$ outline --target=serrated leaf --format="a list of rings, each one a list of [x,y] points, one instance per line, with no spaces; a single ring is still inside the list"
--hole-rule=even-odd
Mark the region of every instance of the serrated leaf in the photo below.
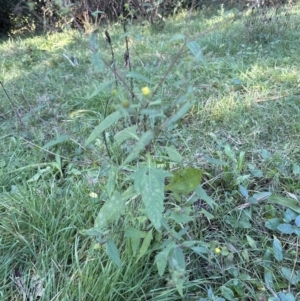
[[[94,97],[100,93],[102,91],[109,87],[111,87],[112,84],[115,83],[115,80],[111,80],[100,84],[95,90],[92,94],[87,97],[88,100]]]
[[[43,149],[48,149],[53,146],[61,143],[65,141],[69,138],[69,135],[62,135],[56,138],[56,139],[49,142],[43,146]]]
[[[252,249],[256,249],[257,248],[255,240],[252,239],[254,238],[250,237],[252,236],[246,235],[247,241],[248,243]]]
[[[284,234],[290,234],[294,233],[294,227],[292,225],[288,224],[280,224],[277,228],[277,230],[283,233]]]
[[[244,196],[247,200],[248,198],[249,197],[247,188],[243,187],[245,186],[239,185],[239,190],[243,197]]]
[[[132,78],[140,82],[145,82],[151,84],[150,78],[149,80],[146,76],[145,76],[137,72],[130,72],[128,73],[127,73],[126,77],[128,78]]]
[[[142,245],[140,249],[138,257],[136,261],[138,262],[141,257],[145,255],[148,250],[151,243],[151,241],[153,237],[152,232],[152,228],[146,235],[146,236],[143,241]]]
[[[129,139],[133,139],[138,141],[139,139],[139,138],[136,131],[137,131],[137,127],[138,126],[134,125],[133,126],[126,128],[117,133],[114,137],[115,141],[119,144],[120,144],[126,140]]]
[[[165,149],[167,152],[169,159],[174,162],[178,162],[178,163],[182,161],[182,157],[180,153],[173,147],[170,147],[166,146]]]
[[[148,131],[148,132],[143,133],[141,137],[140,137],[138,141],[133,148],[132,152],[128,155],[126,159],[124,160],[123,165],[127,164],[136,159],[139,155],[141,151],[145,150],[146,146],[151,142],[154,136],[152,131]]]
[[[187,43],[187,46],[193,55],[194,55],[195,59],[203,63],[205,63],[205,59],[202,52],[200,45],[196,42],[194,41],[190,41],[192,42]]]
[[[125,237],[138,238],[145,238],[147,234],[145,231],[142,231],[137,229],[133,227],[127,227],[125,230],[124,235]]]
[[[209,196],[208,196],[206,192],[202,187],[200,184],[195,190],[196,195],[201,199],[205,201],[213,210],[215,205],[216,206],[217,205],[215,201]]]
[[[92,142],[102,134],[103,132],[104,131],[115,123],[122,117],[122,113],[119,111],[115,111],[104,119],[98,126],[96,126],[88,138],[85,144],[85,146],[86,146]]]
[[[282,246],[279,240],[274,236],[273,243],[273,252],[274,256],[277,261],[282,261],[283,259]]]
[[[167,128],[174,123],[184,116],[193,105],[194,103],[194,101],[188,101],[179,108],[177,112],[176,112],[163,123],[160,127],[161,130],[163,130]]]
[[[204,190],[199,185],[201,181],[202,177],[202,170],[196,169],[197,168],[187,167],[189,168],[180,169],[174,172],[169,184],[165,186],[165,190],[170,190],[176,193],[180,193],[187,194],[191,192],[198,186],[198,190],[202,192]]]
[[[112,197],[105,202],[104,204],[101,208],[96,218],[95,223],[95,228],[102,229],[107,228],[108,224],[113,222],[120,217],[123,212],[125,209],[125,201],[123,197],[121,196],[119,192],[115,191]]]
[[[143,202],[145,206],[147,216],[157,230],[160,230],[162,221],[163,206],[164,200],[164,182],[166,177],[171,176],[171,174],[161,169],[155,168],[149,165],[148,167],[143,167],[136,171],[133,175],[134,181],[134,185],[137,191],[141,194]]]
[[[112,239],[108,239],[106,243],[106,250],[109,257],[118,267],[121,267],[122,262],[121,261],[119,254],[119,252],[113,240]]]

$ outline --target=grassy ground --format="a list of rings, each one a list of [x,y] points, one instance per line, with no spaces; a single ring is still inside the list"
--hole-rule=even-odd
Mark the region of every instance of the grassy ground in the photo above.
[[[137,260],[129,250],[126,239],[118,242],[123,264],[120,269],[111,262],[103,248],[97,249],[92,239],[83,235],[81,231],[93,227],[95,217],[102,205],[102,198],[93,198],[93,192],[101,196],[111,162],[101,140],[86,148],[83,143],[105,114],[106,100],[111,92],[104,90],[93,95],[99,84],[113,77],[110,71],[96,72],[92,65],[88,37],[72,31],[56,34],[10,39],[0,43],[1,79],[11,100],[7,98],[4,89],[0,88],[0,153],[0,300],[35,300],[40,291],[41,300],[218,300],[207,296],[209,288],[222,300],[266,300],[277,295],[279,299],[268,300],[293,300],[277,293],[291,293],[298,301],[300,288],[300,274],[298,252],[299,234],[286,234],[266,226],[265,221],[274,218],[292,226],[300,207],[287,205],[284,200],[300,201],[300,115],[299,10],[295,7],[289,25],[262,39],[243,25],[243,18],[232,19],[224,10],[207,19],[202,12],[194,13],[189,19],[185,13],[167,20],[164,29],[159,32],[138,24],[128,27],[132,69],[151,79],[150,90],[160,81],[182,44],[182,40],[168,41],[177,34],[184,34],[189,37],[198,36],[203,30],[212,29],[208,33],[195,39],[202,46],[205,62],[195,63],[187,48],[156,96],[165,102],[175,102],[190,87],[197,102],[174,129],[170,138],[161,134],[161,140],[174,144],[184,159],[182,165],[204,169],[203,187],[218,206],[212,212],[214,219],[199,216],[189,223],[189,236],[202,241],[211,251],[204,257],[191,252],[188,258],[184,297],[180,297],[168,276],[158,277],[153,252]],[[123,65],[125,46],[121,26],[116,24],[108,29],[112,39],[117,63],[121,74],[128,72]],[[270,192],[281,199],[249,205],[247,197],[259,192]],[[103,36],[99,42],[104,57],[110,60],[110,50]],[[74,68],[63,55],[76,56],[80,64]],[[131,219],[128,214],[118,226],[118,232]],[[111,149],[114,157],[120,156],[120,150]],[[138,82],[135,87],[137,92],[143,85]],[[21,286],[18,279],[24,282]]]

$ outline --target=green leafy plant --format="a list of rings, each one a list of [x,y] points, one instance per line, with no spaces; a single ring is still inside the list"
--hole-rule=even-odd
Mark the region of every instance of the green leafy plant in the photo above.
[[[187,49],[193,58],[194,63],[202,64],[204,60],[200,45],[194,40],[190,40],[183,35],[172,37],[170,44],[182,40],[183,44],[163,77],[152,91],[148,85],[154,85],[151,79],[137,72],[131,71],[128,43],[126,38],[126,53],[125,62],[129,69],[125,77],[121,76],[119,71],[105,60],[104,55],[99,50],[96,32],[91,35],[91,45],[93,52],[93,60],[95,68],[102,73],[107,67],[116,79],[103,84],[102,87],[112,89],[111,96],[107,101],[107,107],[110,102],[114,102],[113,111],[102,120],[99,125],[95,127],[86,141],[85,146],[89,146],[102,135],[104,140],[107,153],[110,157],[112,166],[108,175],[102,197],[105,201],[95,220],[94,227],[82,232],[94,237],[96,241],[96,249],[106,243],[107,254],[119,268],[122,264],[121,252],[117,242],[123,234],[126,242],[131,246],[131,252],[138,262],[141,257],[150,255],[156,250],[161,250],[156,256],[156,262],[159,275],[163,275],[167,266],[172,279],[172,284],[183,297],[183,289],[186,278],[186,261],[183,245],[188,235],[188,227],[184,225],[193,220],[191,207],[197,198],[190,199],[190,194],[203,197],[212,209],[216,205],[213,200],[209,198],[201,187],[202,170],[191,167],[179,167],[182,162],[182,155],[169,143],[174,129],[184,115],[191,109],[195,102],[191,87],[187,87],[185,93],[171,102],[162,100],[158,95],[159,91],[171,70],[175,67],[178,60]],[[112,140],[108,140],[106,135],[110,132],[114,132]],[[120,157],[116,158],[116,147],[121,150]],[[111,40],[108,32],[106,32],[107,42],[111,45]],[[116,230],[122,221],[124,225],[120,230]],[[213,216],[206,211],[206,215]],[[172,171],[171,166],[176,169]],[[101,92],[98,88],[97,93]]]

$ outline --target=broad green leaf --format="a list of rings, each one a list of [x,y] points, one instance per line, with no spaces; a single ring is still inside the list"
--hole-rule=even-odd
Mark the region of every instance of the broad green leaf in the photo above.
[[[174,220],[177,223],[181,223],[183,224],[188,223],[188,222],[193,220],[193,217],[192,217],[187,214],[181,214],[177,212],[173,212],[170,214],[170,218]]]
[[[218,159],[207,156],[204,156],[204,157],[208,163],[210,163],[214,165],[221,166],[226,165],[226,163]]]
[[[194,103],[194,101],[188,101],[179,108],[178,111],[168,118],[160,127],[161,130],[163,130],[167,128],[174,123],[184,116],[193,105]]]
[[[295,176],[300,174],[300,166],[296,164],[293,164],[293,173]]]
[[[156,169],[150,165],[146,167],[142,167],[133,174],[134,181],[134,185],[137,191],[141,194],[143,202],[145,206],[147,216],[157,230],[160,230],[162,223],[162,218],[164,198],[164,182],[166,177],[171,176],[171,174],[161,169]]]
[[[299,227],[300,227],[300,215],[296,217],[295,222],[296,226]]]
[[[164,249],[155,256],[155,261],[158,271],[159,276],[161,276],[162,277],[165,271],[168,261],[170,250],[172,249],[173,245],[172,243],[169,243]]]
[[[192,41],[188,43],[187,46],[196,59],[197,60],[203,62],[201,63],[205,63],[205,61],[200,45],[196,42],[194,41]]]
[[[224,285],[221,288],[222,295],[225,299],[229,301],[233,301],[235,300],[234,296],[234,292],[228,287]]]
[[[285,301],[295,301],[295,298],[293,294],[291,293],[286,293],[285,296],[286,300],[285,298]]]
[[[56,139],[49,142],[43,146],[43,149],[47,149],[53,146],[61,143],[65,141],[69,138],[69,135],[62,135],[56,138]]]
[[[108,239],[106,243],[106,250],[109,257],[118,267],[121,267],[122,262],[121,261],[117,247],[112,239]]]
[[[165,190],[170,190],[176,193],[180,193],[187,194],[191,192],[196,188],[198,187],[198,191],[202,189],[199,185],[201,183],[202,175],[202,170],[197,169],[192,167],[190,167],[186,168],[180,169],[174,172],[169,184],[165,186]]]
[[[289,223],[297,217],[298,215],[297,213],[288,208],[285,212],[284,215],[284,221],[287,223]]]
[[[127,73],[126,77],[128,78],[132,78],[140,82],[145,82],[149,84],[151,84],[151,80],[146,77],[143,75],[137,72],[130,72],[128,73]]]
[[[97,51],[98,52],[93,52],[92,57],[92,64],[96,72],[102,72],[105,68],[105,64],[102,58],[102,55]]]
[[[294,227],[292,225],[288,224],[280,224],[277,228],[277,230],[283,233],[284,234],[290,234],[294,233]]]
[[[242,254],[243,258],[244,258],[245,262],[249,262],[249,251],[248,253],[247,249],[244,249],[241,254]]]
[[[115,83],[115,80],[111,80],[100,84],[91,95],[88,96],[87,99],[90,99],[94,97],[100,93],[102,91],[109,87],[111,87],[111,85]]]
[[[257,248],[255,240],[250,236],[248,235],[246,235],[247,241],[250,246],[252,249],[256,249]]]
[[[92,48],[93,52],[96,52],[99,48],[99,44],[97,34],[98,34],[98,30],[94,30],[90,36],[90,42],[91,50]]]
[[[272,264],[271,253],[270,249],[267,249],[263,257],[263,265],[268,271],[269,269],[270,268]]]
[[[213,215],[209,212],[203,208],[202,208],[200,212],[202,214],[208,219],[210,219],[208,220],[214,219],[214,215]]]
[[[274,231],[278,229],[276,228],[281,224],[282,220],[279,218],[274,218],[267,220],[265,223],[265,227],[269,229]]]
[[[172,277],[173,282],[175,285],[179,293],[183,298],[183,285],[185,281],[186,267],[185,259],[184,254],[181,248],[180,247],[176,247],[171,253],[170,257],[169,258],[169,270]]]
[[[247,188],[243,187],[245,186],[239,185],[239,190],[243,197],[246,197],[244,198],[248,199],[248,192]]]
[[[254,168],[250,168],[248,164],[248,167],[251,174],[255,177],[259,178],[263,177],[263,175],[262,171]]]
[[[152,228],[146,235],[146,237],[144,239],[141,247],[140,250],[137,260],[138,262],[140,258],[146,254],[146,253],[149,249],[149,247],[153,238],[152,232]]]
[[[136,255],[140,247],[141,242],[141,238],[135,238],[133,237],[130,239],[132,252],[133,256],[137,256]]]
[[[178,163],[182,161],[182,157],[180,153],[173,147],[170,147],[166,146],[165,148],[167,152],[169,159],[174,162],[178,162]]]
[[[274,256],[277,261],[282,261],[283,259],[282,246],[279,240],[274,236],[273,243],[273,252]]]
[[[92,142],[102,134],[103,132],[104,131],[115,123],[122,117],[122,113],[119,111],[115,111],[104,119],[98,126],[96,126],[88,138],[85,144],[85,146],[86,146]]]
[[[211,287],[207,290],[207,294],[208,298],[213,300],[214,298],[215,300],[215,296],[214,296],[212,288]]]
[[[217,205],[213,199],[209,196],[208,196],[206,192],[202,187],[200,184],[195,190],[196,195],[201,199],[205,201],[212,209]]]
[[[114,137],[115,141],[119,144],[120,144],[126,140],[129,139],[139,140],[139,138],[136,131],[138,126],[134,125],[133,126],[126,128],[117,133]]]
[[[235,162],[238,160],[236,160],[234,152],[232,150],[229,145],[225,145],[224,150],[224,151],[227,156],[231,161]]]
[[[119,218],[125,209],[125,199],[121,196],[119,192],[115,191],[112,197],[106,201],[102,207],[101,208],[95,221],[95,228],[102,229],[107,228],[108,224],[113,222]]]
[[[148,131],[148,132],[143,133],[141,137],[140,137],[138,141],[133,148],[132,152],[127,157],[123,163],[123,165],[127,164],[136,159],[137,158],[138,158],[140,152],[144,150],[145,150],[146,146],[150,143],[154,136],[152,131]]]
[[[272,273],[267,270],[268,269],[265,269],[264,278],[264,282],[265,282],[267,286],[272,287],[273,285],[273,278]]]
[[[254,194],[253,195],[252,197],[256,199],[259,202],[263,201],[269,198],[272,194],[271,192],[262,192]]]
[[[109,169],[109,174],[107,182],[105,186],[108,197],[111,197],[113,193],[115,190],[116,183],[116,179],[118,171],[118,169],[114,166],[112,165]]]
[[[268,200],[268,202],[274,203],[282,206],[287,207],[296,212],[299,214],[300,214],[300,207],[297,200],[290,198],[288,198],[280,196],[271,196]]]
[[[139,230],[133,227],[127,227],[125,230],[124,236],[126,237],[137,238],[145,238],[147,234],[145,231],[143,231]]]
[[[295,271],[285,267],[281,267],[281,272],[283,277],[287,280],[293,285],[297,285],[299,283],[300,279],[300,271]]]
[[[170,42],[176,41],[179,40],[183,40],[187,37],[185,35],[181,34],[176,34],[172,36],[170,40]]]

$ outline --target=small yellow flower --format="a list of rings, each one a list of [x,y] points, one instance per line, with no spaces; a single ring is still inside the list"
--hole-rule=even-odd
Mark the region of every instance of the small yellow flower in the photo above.
[[[98,198],[98,197],[97,193],[93,192],[92,192],[88,195],[92,198]]]
[[[218,247],[215,248],[215,253],[218,254],[221,252],[221,249]]]
[[[144,96],[148,96],[150,94],[150,90],[148,86],[146,86],[141,89],[142,93]]]

